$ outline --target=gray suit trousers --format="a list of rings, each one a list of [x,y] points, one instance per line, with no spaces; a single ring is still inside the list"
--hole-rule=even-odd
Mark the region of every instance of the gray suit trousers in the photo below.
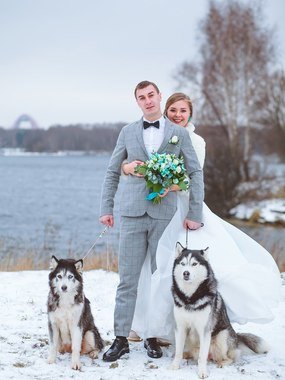
[[[120,281],[117,289],[115,310],[114,317],[114,331],[116,336],[128,336],[131,328],[135,307],[138,283],[143,263],[148,252],[151,258],[151,269],[153,274],[156,268],[156,253],[158,242],[162,234],[170,220],[152,218],[147,213],[139,217],[133,217],[121,216],[120,231],[119,264],[119,271]]]

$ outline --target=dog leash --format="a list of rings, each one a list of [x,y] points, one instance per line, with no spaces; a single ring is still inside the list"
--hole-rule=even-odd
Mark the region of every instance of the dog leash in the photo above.
[[[103,236],[107,231],[109,227],[110,226],[106,226],[104,229],[99,235],[96,239],[95,241],[89,249],[85,255],[82,260],[84,260],[91,252],[99,239],[103,237]]]
[[[188,233],[189,229],[187,226],[186,231],[186,249],[188,249]],[[201,223],[201,227],[200,227],[201,229],[204,225],[204,223]]]

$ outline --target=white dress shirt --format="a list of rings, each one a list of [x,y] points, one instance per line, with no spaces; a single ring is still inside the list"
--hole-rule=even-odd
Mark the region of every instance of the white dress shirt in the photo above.
[[[149,156],[153,153],[157,151],[161,145],[163,141],[164,137],[165,122],[165,118],[163,116],[159,119],[158,119],[160,124],[159,128],[158,128],[152,126],[146,129],[143,129],[143,138],[145,146]],[[152,123],[156,121],[150,121],[144,118],[143,119],[145,121],[150,122]]]

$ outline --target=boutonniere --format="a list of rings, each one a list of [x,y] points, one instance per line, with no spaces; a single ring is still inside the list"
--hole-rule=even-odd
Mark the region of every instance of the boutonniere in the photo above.
[[[178,136],[175,135],[173,136],[172,137],[169,141],[170,144],[176,145],[179,141]]]

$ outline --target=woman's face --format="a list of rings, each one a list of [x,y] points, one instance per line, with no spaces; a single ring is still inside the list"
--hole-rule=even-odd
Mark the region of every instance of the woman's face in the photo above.
[[[190,116],[190,111],[188,103],[184,100],[179,100],[171,105],[167,110],[167,117],[174,123],[179,125],[185,128],[187,124]]]

